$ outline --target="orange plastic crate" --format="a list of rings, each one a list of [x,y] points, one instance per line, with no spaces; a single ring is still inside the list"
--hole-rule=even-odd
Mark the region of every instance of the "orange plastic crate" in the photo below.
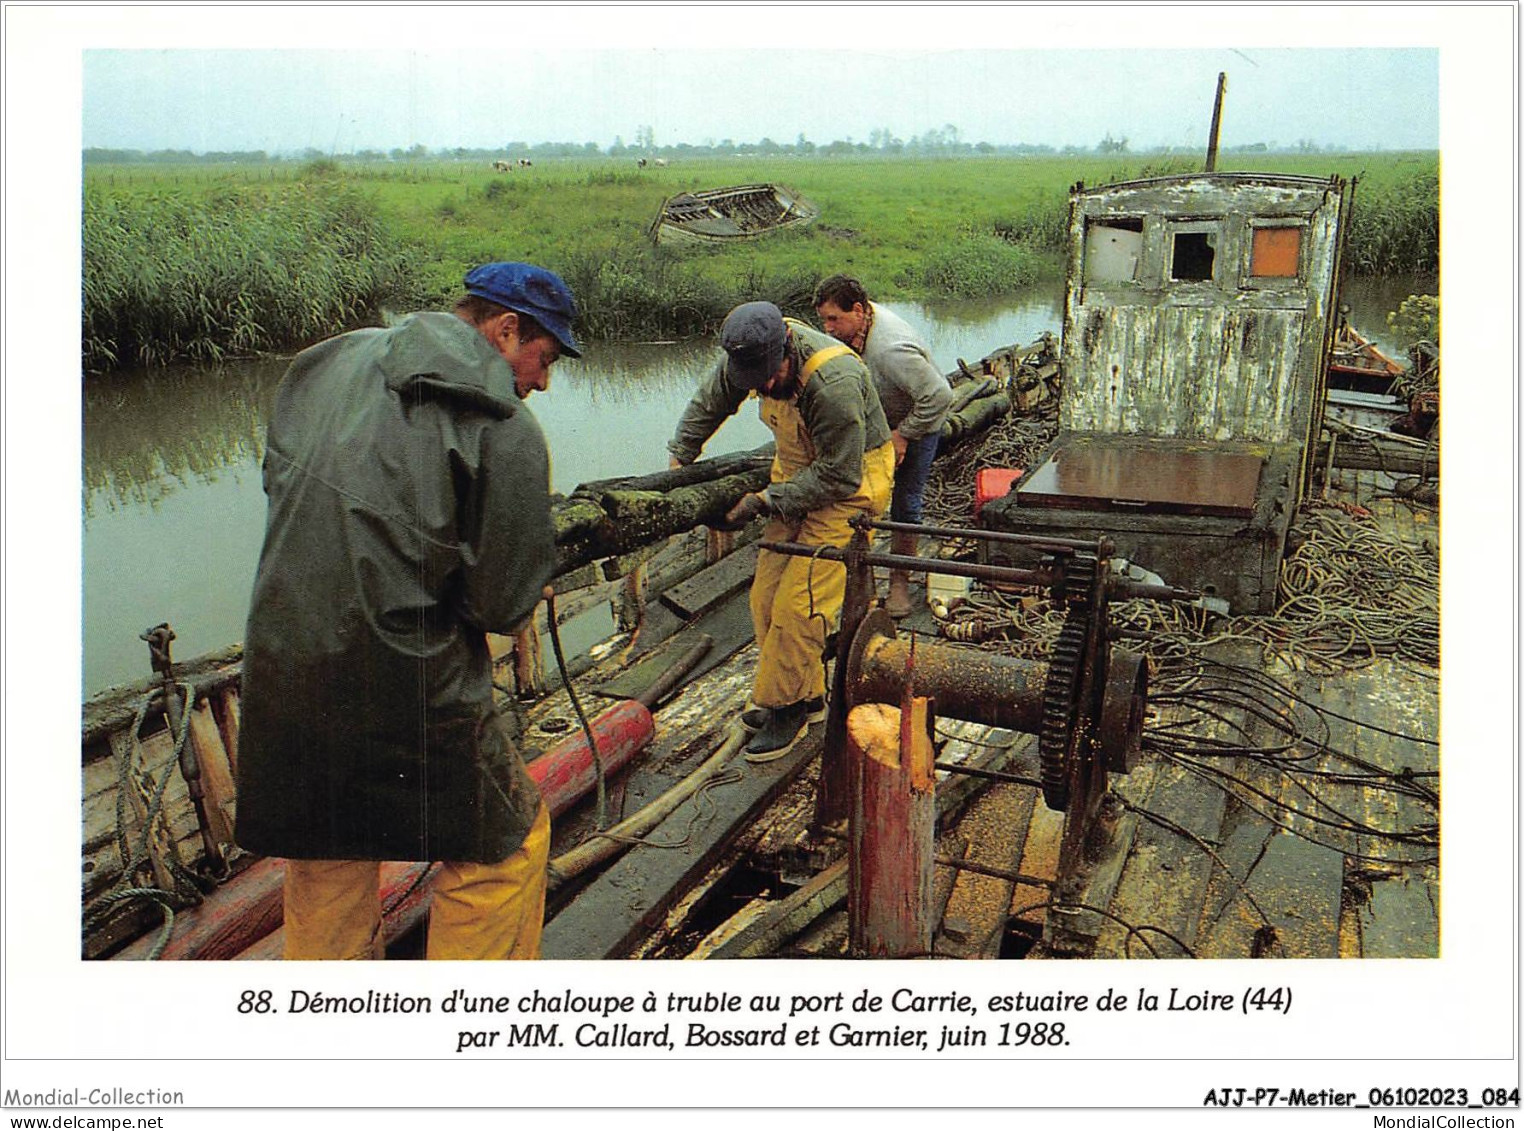
[[[1007,495],[1024,473],[1024,469],[998,468],[985,468],[977,472],[975,488],[974,517],[978,518],[985,503]]]

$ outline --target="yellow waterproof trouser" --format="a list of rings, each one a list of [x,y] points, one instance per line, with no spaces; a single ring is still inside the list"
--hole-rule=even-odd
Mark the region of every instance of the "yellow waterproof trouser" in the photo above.
[[[842,563],[762,551],[759,556],[750,596],[751,610],[760,656],[754,680],[753,702],[762,708],[783,706],[824,695],[825,675],[822,656],[827,635],[837,626],[845,594],[846,568]],[[864,454],[863,479],[855,496],[810,512],[798,527],[777,518],[764,529],[763,539],[842,548],[851,538],[850,520],[865,513],[874,518],[886,511],[892,491],[894,452],[892,442]],[[787,430],[775,429],[782,458]]]
[[[498,864],[444,862],[433,885],[426,953],[427,959],[538,959],[544,915],[550,835],[550,814],[543,804],[522,846]],[[377,959],[385,957],[380,928],[379,861],[287,860],[284,891],[284,959]]]

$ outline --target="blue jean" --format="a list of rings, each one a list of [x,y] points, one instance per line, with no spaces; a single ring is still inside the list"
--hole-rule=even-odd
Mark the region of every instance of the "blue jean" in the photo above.
[[[921,523],[925,489],[932,461],[938,452],[941,437],[939,432],[910,441],[904,458],[896,469],[889,516],[894,522]]]

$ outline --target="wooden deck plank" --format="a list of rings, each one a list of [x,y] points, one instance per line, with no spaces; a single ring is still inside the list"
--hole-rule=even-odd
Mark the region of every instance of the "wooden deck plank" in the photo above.
[[[1209,843],[1218,839],[1226,800],[1226,793],[1178,765],[1160,765],[1152,788],[1142,806],[1137,830],[1110,910],[1131,926],[1157,928],[1143,934],[1160,957],[1184,957],[1175,945],[1158,933],[1162,929],[1175,935],[1188,945],[1192,945],[1213,862],[1196,841],[1148,819],[1151,813],[1186,829]],[[1127,926],[1111,920],[1102,929],[1096,945],[1096,957],[1140,957],[1141,939],[1134,937],[1130,945]]]
[[[1337,793],[1336,803],[1347,810],[1356,798],[1352,791],[1307,774],[1306,769],[1329,767],[1327,755],[1301,760],[1310,751],[1304,746],[1278,751],[1306,714],[1288,695],[1277,704],[1271,718],[1252,715],[1245,720],[1245,747],[1273,752],[1264,755],[1246,754],[1234,760],[1233,773],[1245,783],[1227,803],[1219,846],[1211,853],[1212,866],[1197,932],[1196,950],[1199,957],[1336,957],[1339,951],[1340,913],[1344,880],[1344,857],[1339,847],[1324,847],[1281,827],[1300,824],[1313,836],[1329,840],[1329,832],[1266,799],[1274,798],[1293,811],[1321,812],[1304,785],[1321,797]],[[1323,681],[1272,662],[1265,671],[1293,693],[1314,698]]]
[[[1063,814],[1037,802],[1034,790],[1034,803],[1017,869],[1021,874],[1054,881],[1058,874],[1059,852],[1063,829]],[[1033,884],[1018,884],[1011,891],[1009,913],[1040,932],[1047,919],[1046,905],[1052,898],[1052,888]]]
[[[744,858],[749,846],[747,837],[742,837],[716,860],[708,872],[679,899],[667,913],[662,928],[641,939],[627,957],[637,959],[686,957],[688,953],[683,948],[690,943],[693,932],[690,923],[723,894],[731,872]]]
[[[760,549],[756,543],[736,551],[690,578],[663,591],[658,598],[662,603],[686,619],[696,619],[752,582]]]
[[[1403,864],[1438,852],[1368,832],[1353,836],[1317,828],[1299,817],[1292,822],[1321,840],[1348,845],[1336,948],[1341,957],[1433,957],[1438,946],[1438,870],[1423,864]],[[1385,657],[1366,668],[1322,680],[1306,689],[1311,699],[1356,721],[1331,719],[1330,747],[1387,771],[1425,773],[1438,769],[1438,748],[1420,740],[1433,737],[1437,714],[1436,682]],[[1412,831],[1438,820],[1434,807],[1419,799],[1376,784],[1317,787],[1335,806],[1374,830]],[[1331,753],[1321,763],[1328,770],[1344,773],[1369,772]],[[1417,777],[1415,782],[1437,790],[1437,778]]]
[[[1137,831],[1138,819],[1137,814],[1120,809],[1122,804],[1113,797],[1105,800],[1090,842],[1101,841],[1096,848],[1087,844],[1085,878],[1075,901],[1080,909],[1057,916],[1048,940],[1051,950],[1067,957],[1089,957],[1107,920],[1102,912],[1109,908],[1122,874]]]
[[[619,699],[633,698],[642,693],[701,636],[709,636],[714,643],[688,676],[690,684],[723,664],[755,638],[747,594],[732,594],[730,599],[689,623],[659,604],[648,605],[645,624],[633,647],[628,667],[605,681],[589,686],[595,695]]]
[[[575,899],[546,925],[542,941],[542,957],[549,959],[595,959],[624,957],[646,931],[661,924],[665,912],[689,888],[810,759],[819,755],[823,726],[818,725],[785,756],[771,763],[749,764],[739,754],[730,767],[740,773],[739,779],[705,792],[702,813],[699,796],[687,801],[650,835],[653,845],[635,845],[587,886]],[[674,829],[685,842],[680,850],[655,847],[673,839]]]
[[[934,953],[940,956],[986,959],[998,957],[1010,906],[1013,882],[1001,878],[965,871],[957,874],[934,944]],[[1020,860],[1035,802],[1035,789],[998,782],[973,801],[956,830],[970,841],[967,861],[994,869],[1015,871]]]
[[[1410,875],[1372,882],[1370,900],[1359,911],[1362,958],[1438,958],[1439,952],[1438,882],[1420,875]]]
[[[1218,867],[1214,871],[1204,903],[1196,950],[1201,958],[1241,958],[1250,956],[1298,958],[1337,958],[1344,861],[1341,853],[1280,831],[1251,813],[1227,834],[1219,854],[1233,875]],[[1255,936],[1267,925],[1275,931],[1274,943]]]
[[[1038,806],[1036,788],[1009,783],[987,788],[984,779],[954,774],[939,786],[939,808],[943,811],[942,826],[956,831],[969,842],[963,857],[972,863],[1016,872],[1026,844],[1033,813]],[[934,939],[933,954],[939,957],[998,957],[1011,904],[1013,884],[967,871],[954,874]],[[952,719],[939,719],[938,736],[946,740],[940,760],[973,765],[1002,766],[1007,773],[1034,778],[1039,770],[1035,737]]]
[[[1293,775],[1283,784],[1281,796],[1287,810],[1277,816],[1293,833],[1350,853],[1367,853],[1372,846],[1367,838],[1353,830],[1344,830],[1312,819],[1339,820],[1346,818],[1367,824],[1378,819],[1366,790],[1357,785],[1337,783],[1307,775]],[[1358,721],[1361,707],[1354,684],[1346,675],[1334,675],[1316,678],[1304,676],[1294,684],[1309,701],[1349,719],[1328,715],[1327,750],[1308,762],[1308,768],[1324,774],[1349,774],[1354,766],[1341,755],[1360,756],[1362,729]],[[1325,801],[1336,813],[1316,805],[1308,791]]]

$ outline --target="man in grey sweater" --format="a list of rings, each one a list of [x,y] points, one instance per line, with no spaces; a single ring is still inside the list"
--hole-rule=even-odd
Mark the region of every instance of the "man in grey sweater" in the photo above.
[[[934,365],[925,346],[902,318],[870,300],[860,280],[839,273],[826,279],[815,289],[814,304],[826,332],[856,350],[871,371],[891,433],[897,460],[889,518],[896,522],[921,523],[925,484],[940,441],[940,430],[954,398],[948,379]],[[891,570],[886,612],[897,619],[911,613],[907,573]],[[916,553],[915,535],[897,532],[893,535],[892,552],[906,554]]]

